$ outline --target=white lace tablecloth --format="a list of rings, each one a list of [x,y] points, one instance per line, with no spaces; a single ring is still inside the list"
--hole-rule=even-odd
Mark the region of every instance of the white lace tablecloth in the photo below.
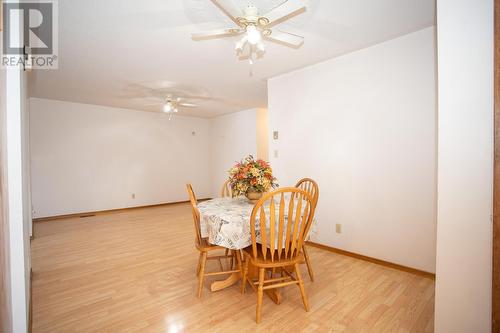
[[[225,247],[231,249],[242,249],[251,245],[250,217],[254,204],[245,197],[239,197],[235,198],[217,198],[202,202],[197,205],[200,212],[200,217],[201,233],[202,237],[208,237],[209,243]]]
[[[238,197],[234,198],[217,198],[202,202],[197,205],[200,213],[200,224],[202,237],[208,237],[209,243],[225,247],[234,250],[246,248],[252,244],[250,225],[250,218],[254,205],[245,197]],[[259,225],[257,222],[256,227],[256,237],[258,242],[260,242],[260,234]],[[288,207],[285,210],[285,226],[287,222],[287,216]],[[267,212],[266,216],[269,216],[268,206],[265,208]],[[269,221],[266,221],[266,227],[269,228]],[[278,223],[278,217],[275,222]]]

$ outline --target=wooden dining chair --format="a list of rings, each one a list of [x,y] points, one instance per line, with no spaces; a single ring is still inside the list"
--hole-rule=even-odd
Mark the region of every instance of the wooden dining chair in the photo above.
[[[230,181],[228,178],[224,183],[221,190],[221,197],[223,198],[227,197],[234,198],[232,189],[230,185]],[[231,267],[233,267],[233,260],[231,260]],[[225,253],[228,254],[228,249],[226,249]]]
[[[230,185],[230,181],[229,179],[225,181],[221,190],[221,197],[234,197],[232,189]]]
[[[309,178],[300,179],[294,187],[299,188],[305,191],[311,195],[313,202],[313,217],[316,208],[319,195],[319,188],[316,182]],[[314,276],[312,267],[308,253],[306,244],[303,244],[302,248],[306,265],[307,267],[309,276],[311,281],[314,281]]]
[[[209,276],[224,275],[231,274],[237,272],[241,272],[241,260],[239,255],[235,255],[235,251],[231,251],[223,255],[218,255],[208,256],[209,252],[217,250],[225,250],[226,248],[210,244],[207,239],[202,237],[200,223],[200,213],[197,207],[197,200],[193,190],[191,184],[187,184],[187,188],[192,208],[195,233],[196,233],[195,242],[196,249],[199,251],[199,259],[196,271],[198,278],[198,297],[201,297],[205,277]],[[207,260],[218,260],[221,271],[217,272],[205,272],[205,268]],[[222,258],[231,259],[231,265],[229,270],[224,270],[221,260]],[[232,269],[233,264],[232,263],[235,256],[238,263],[238,269]]]
[[[247,280],[253,288],[257,290],[256,320],[258,324],[261,320],[262,299],[264,290],[284,287],[290,285],[297,285],[300,291],[305,310],[310,311],[304,285],[299,268],[299,263],[303,261],[302,248],[312,220],[313,206],[312,197],[305,191],[297,188],[287,187],[265,194],[255,205],[250,216],[250,226],[252,245],[245,249],[245,262],[243,272],[242,292],[244,294]],[[249,263],[258,269],[258,282],[247,278]],[[273,272],[277,270],[281,273],[281,277],[275,277]],[[266,269],[270,276],[266,280]]]

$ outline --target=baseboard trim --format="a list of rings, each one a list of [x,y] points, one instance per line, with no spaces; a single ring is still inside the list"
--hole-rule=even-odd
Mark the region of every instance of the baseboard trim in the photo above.
[[[82,218],[112,213],[122,212],[131,210],[148,208],[164,206],[180,204],[189,203],[189,199],[184,201],[179,201],[175,202],[163,203],[149,205],[129,207],[113,209],[97,211],[85,212],[76,213],[45,217],[41,218],[37,218],[33,219],[33,222],[42,222],[56,220],[60,219],[75,218],[77,217]],[[204,198],[202,199],[198,199],[199,202],[209,200],[212,198]]]
[[[380,265],[387,267],[414,274],[435,280],[435,274],[417,269],[397,264],[367,256],[347,251],[333,247],[325,245],[310,241],[307,241],[306,244],[321,249],[335,253],[344,255],[348,256]]]

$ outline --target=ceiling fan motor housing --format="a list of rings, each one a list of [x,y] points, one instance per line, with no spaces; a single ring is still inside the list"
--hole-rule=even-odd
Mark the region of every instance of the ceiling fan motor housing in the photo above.
[[[304,12],[306,7],[301,0],[290,0],[282,1],[280,4],[265,12],[264,16],[260,16],[258,7],[251,3],[241,7],[232,2],[220,0],[210,0],[220,9],[239,27],[193,34],[193,39],[199,40],[212,38],[238,36],[244,34],[235,46],[236,54],[240,60],[248,59],[251,65],[253,63],[253,59],[262,57],[265,50],[262,40],[264,38],[269,41],[285,45],[294,48],[300,47],[303,43],[304,37],[283,31],[274,34],[272,28],[276,25],[292,17]]]
[[[244,7],[243,12],[245,16],[245,19],[249,22],[256,23],[259,17],[258,14],[258,9],[256,6],[252,5],[248,5]]]

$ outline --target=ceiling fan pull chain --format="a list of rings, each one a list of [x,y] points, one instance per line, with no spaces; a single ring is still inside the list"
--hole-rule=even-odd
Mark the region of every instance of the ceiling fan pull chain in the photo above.
[[[253,54],[253,47],[250,46],[249,51],[249,76],[252,77],[253,75],[253,67],[254,63]]]

